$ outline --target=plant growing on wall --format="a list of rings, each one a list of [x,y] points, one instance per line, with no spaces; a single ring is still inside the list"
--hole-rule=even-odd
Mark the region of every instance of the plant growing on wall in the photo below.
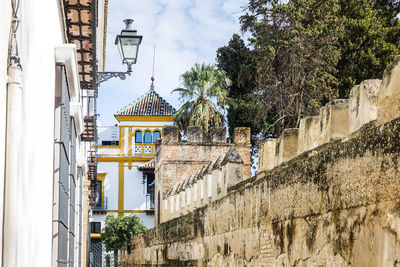
[[[125,216],[121,216],[115,217],[111,214],[106,216],[105,226],[102,232],[102,240],[105,245],[107,251],[114,251],[114,257],[115,267],[118,263],[118,250],[122,249],[122,247],[129,244],[131,236],[142,232],[148,229],[145,227],[137,215]]]

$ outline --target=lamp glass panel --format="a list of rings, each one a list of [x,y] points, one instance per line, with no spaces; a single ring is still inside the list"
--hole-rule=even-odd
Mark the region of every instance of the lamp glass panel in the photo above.
[[[135,60],[137,55],[138,48],[140,40],[139,38],[127,37],[120,36],[121,47],[123,54],[124,59],[131,60]]]
[[[124,60],[124,56],[123,52],[121,48],[121,40],[122,39],[118,38],[118,42],[117,45],[118,49],[121,59],[122,63]]]

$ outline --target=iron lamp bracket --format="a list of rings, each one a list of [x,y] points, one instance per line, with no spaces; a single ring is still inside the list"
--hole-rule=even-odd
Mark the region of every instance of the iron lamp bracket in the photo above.
[[[128,75],[129,77],[131,73],[132,72],[128,70],[127,72],[97,72],[97,85],[101,84],[103,82],[108,80],[112,78],[120,78],[121,80],[125,80]]]

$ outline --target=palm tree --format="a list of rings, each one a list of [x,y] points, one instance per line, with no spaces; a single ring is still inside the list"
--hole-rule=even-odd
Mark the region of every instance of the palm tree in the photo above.
[[[182,130],[186,131],[188,126],[202,126],[205,133],[208,134],[210,127],[220,127],[224,125],[225,109],[229,100],[226,89],[230,82],[224,71],[216,69],[214,65],[202,63],[201,65],[197,63],[190,70],[181,75],[181,81],[182,87],[174,89],[172,93],[176,92],[179,93],[179,99],[183,104],[179,110],[174,115],[174,120],[180,128]]]

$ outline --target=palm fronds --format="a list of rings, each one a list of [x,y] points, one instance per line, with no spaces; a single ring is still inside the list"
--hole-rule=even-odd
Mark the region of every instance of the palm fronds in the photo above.
[[[179,110],[174,114],[174,119],[180,129],[185,131],[188,126],[202,126],[206,134],[209,132],[210,127],[220,127],[224,125],[225,120],[224,118],[226,106],[230,100],[227,96],[227,92],[226,88],[230,85],[230,81],[226,76],[224,72],[215,68],[215,66],[208,64],[201,64],[196,63],[190,70],[181,75],[181,80],[182,86],[173,90],[172,93],[179,93],[179,99],[183,104]]]

